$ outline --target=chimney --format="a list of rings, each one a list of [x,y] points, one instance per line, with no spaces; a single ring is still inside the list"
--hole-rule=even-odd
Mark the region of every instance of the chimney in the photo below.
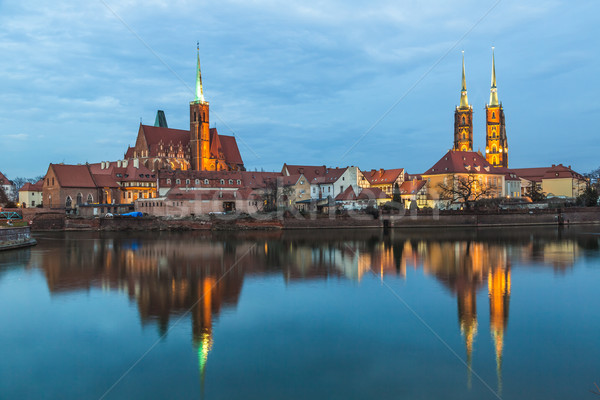
[[[383,176],[384,172],[384,169],[380,168],[382,169],[379,170],[380,176]]]

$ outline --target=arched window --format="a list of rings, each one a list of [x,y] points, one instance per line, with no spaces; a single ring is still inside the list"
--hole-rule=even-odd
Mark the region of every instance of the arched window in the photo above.
[[[493,111],[492,115],[492,119],[495,119],[495,114]]]
[[[82,193],[78,193],[77,196],[77,205],[81,205],[83,202],[83,198]]]
[[[230,178],[228,183],[231,185],[233,184],[233,180],[231,179]]]
[[[462,123],[463,125],[467,122],[464,121],[466,121],[464,115],[462,118]]]
[[[200,184],[200,180],[199,179],[195,179],[195,184],[198,185]]]
[[[189,185],[191,181],[189,180],[191,179],[186,179],[186,185]]]
[[[207,185],[209,184],[209,180],[208,179],[204,179],[204,184]]]
[[[237,182],[238,186],[239,185],[241,184],[241,180],[238,179]]]
[[[492,153],[496,153],[497,151],[497,149],[495,145],[492,147]]]
[[[225,184],[225,180],[223,179],[221,179],[220,182],[220,184],[223,184],[221,185]]]
[[[166,184],[169,184],[167,185],[171,184],[171,179],[166,179]]]
[[[68,197],[67,195],[65,204],[66,208],[71,208],[72,204],[72,199],[69,195]]]
[[[176,184],[181,184],[181,180],[180,179],[176,179]]]

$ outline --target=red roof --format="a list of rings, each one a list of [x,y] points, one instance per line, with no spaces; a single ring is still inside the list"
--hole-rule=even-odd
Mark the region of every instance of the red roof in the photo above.
[[[364,200],[385,199],[392,199],[388,195],[379,188],[373,187],[371,188],[364,188],[358,196],[357,198],[360,200]]]
[[[11,182],[1,171],[0,173],[0,184],[7,185],[8,185],[12,184],[12,180]]]
[[[401,195],[412,194],[416,194],[426,185],[426,181],[424,180],[418,180],[414,180],[406,181],[401,184],[399,188],[400,192]]]
[[[190,132],[182,130],[160,127],[144,125],[140,125],[140,130],[142,131],[149,149],[149,155],[153,156],[157,154],[159,150],[159,145],[161,141],[164,146],[172,145],[177,146],[181,144],[182,147],[187,148],[190,140]]]
[[[513,172],[520,177],[524,178],[528,180],[536,182],[540,182],[548,169],[548,167],[541,167],[539,168],[528,168],[512,169]]]
[[[576,179],[586,179],[582,175],[572,170],[570,166],[565,166],[561,164],[555,165],[554,164],[550,167],[527,168],[515,169],[511,169],[515,174],[523,178],[536,182],[540,182],[544,179],[571,178]]]
[[[430,175],[443,174],[460,173],[467,174],[471,173],[478,174],[486,174],[501,175],[505,173],[501,170],[490,165],[480,153],[476,152],[456,151],[450,150],[431,168],[422,175]]]
[[[243,165],[242,159],[237,143],[236,138],[232,136],[220,135],[219,136],[222,149],[225,159],[226,163],[231,164],[236,164]]]
[[[61,187],[88,188],[97,188],[89,169],[88,165],[76,165],[54,164],[50,164],[50,169],[52,169]]]
[[[326,175],[327,168],[325,165],[321,166],[296,165],[290,165],[284,164],[282,171],[283,174],[288,175],[292,175],[303,174],[310,183],[314,178]]]
[[[347,201],[356,200],[357,198],[356,194],[352,186],[348,186],[342,193],[338,194],[335,198],[336,201]]]
[[[164,169],[159,171],[160,186],[165,186],[166,179],[171,179],[171,186],[176,186],[176,179],[180,179],[181,183],[178,185],[184,188],[186,179],[190,179],[190,186],[209,187],[235,187],[258,188],[262,188],[266,187],[268,182],[276,182],[278,178],[282,177],[282,173],[274,172],[234,171],[212,171],[174,170]],[[194,183],[196,179],[200,180],[199,186]],[[209,180],[208,186],[204,182],[205,178]],[[229,180],[232,180],[232,184],[229,184]],[[224,182],[222,185],[221,178]],[[240,183],[236,183],[239,179]]]
[[[404,168],[398,168],[396,169],[390,169],[386,170],[382,169],[377,170],[363,171],[362,172],[365,177],[371,185],[386,184],[392,183],[396,181],[400,176],[404,174]]]
[[[34,192],[42,192],[44,179],[40,179],[35,183],[26,182],[21,188],[19,191],[22,192],[27,192],[25,191]]]
[[[292,186],[297,184],[300,179],[303,175],[301,174],[295,174],[293,175],[287,176],[283,176],[283,181],[282,181],[284,186]]]

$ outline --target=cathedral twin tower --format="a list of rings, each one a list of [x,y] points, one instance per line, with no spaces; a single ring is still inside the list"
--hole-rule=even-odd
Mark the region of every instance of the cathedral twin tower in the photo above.
[[[496,85],[495,66],[494,54],[492,54],[492,72],[490,96],[490,100],[486,107],[486,140],[485,157],[487,162],[495,167],[508,167],[508,148],[506,135],[504,111],[501,104],[498,100]],[[462,70],[462,84],[460,104],[455,111],[454,138],[454,151],[473,151],[473,111],[472,106],[468,103],[465,74],[464,53],[463,51]]]

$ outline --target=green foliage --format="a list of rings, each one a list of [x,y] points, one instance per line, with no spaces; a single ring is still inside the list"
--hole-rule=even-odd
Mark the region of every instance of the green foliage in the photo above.
[[[392,197],[392,201],[396,203],[401,203],[401,196],[399,186],[397,182],[396,182],[393,187],[393,193],[392,191],[393,196]]]
[[[533,181],[531,186],[527,192],[527,194],[533,202],[540,202],[546,200],[546,193],[542,192],[542,189],[534,182]]]
[[[581,195],[577,197],[576,202],[577,205],[587,207],[596,206],[598,203],[599,194],[597,189],[589,185]]]

